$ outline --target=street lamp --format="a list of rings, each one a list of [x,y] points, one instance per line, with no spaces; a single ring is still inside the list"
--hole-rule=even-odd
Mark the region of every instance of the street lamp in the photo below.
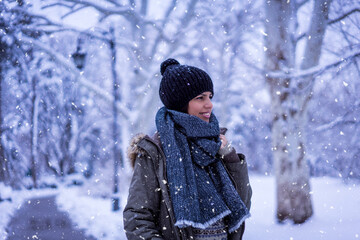
[[[77,43],[77,47],[76,52],[72,54],[72,57],[76,67],[80,70],[82,70],[85,64],[86,53],[82,52],[81,46],[83,42],[83,41],[79,36]]]

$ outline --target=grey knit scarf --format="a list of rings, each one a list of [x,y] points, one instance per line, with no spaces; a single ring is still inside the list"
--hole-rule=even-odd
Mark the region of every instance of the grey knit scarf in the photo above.
[[[180,112],[171,110],[164,107],[157,112],[156,119],[156,124],[160,137],[161,142],[166,158],[166,168],[170,194],[176,221],[175,225],[181,228],[191,226],[197,228],[205,229],[220,219],[224,218],[230,233],[238,229],[243,221],[249,216],[249,212],[232,183],[223,164],[216,155],[221,145],[219,137],[220,131],[218,122],[214,114],[212,114],[208,123],[195,116]]]

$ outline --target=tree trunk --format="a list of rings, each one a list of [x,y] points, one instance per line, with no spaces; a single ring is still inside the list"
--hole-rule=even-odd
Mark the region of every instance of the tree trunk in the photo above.
[[[310,191],[309,176],[309,170],[306,162],[305,153],[305,147],[306,145],[304,133],[306,118],[306,106],[305,101],[308,101],[310,92],[299,92],[303,79],[294,79],[283,77],[271,77],[267,76],[266,78],[269,88],[271,97],[272,127],[272,143],[277,189],[277,219],[281,221],[289,219],[296,223],[302,223],[308,219],[313,213]],[[295,37],[297,23],[296,12],[297,10],[295,1],[280,0],[266,2],[266,21],[265,25],[267,34],[265,42],[267,51],[266,54],[265,67],[266,71],[279,71],[285,73],[295,68],[296,36]]]
[[[32,97],[31,101],[32,105],[31,112],[31,126],[30,130],[31,140],[31,174],[33,182],[34,188],[37,188],[38,167],[36,154],[37,156],[37,135],[38,131],[37,116],[38,116],[37,109],[38,108],[37,103],[36,82],[37,80],[35,76],[32,80]]]
[[[0,182],[5,182],[3,183],[7,184],[9,183],[8,179],[9,177],[7,160],[5,157],[2,140],[3,133],[2,130],[3,119],[2,114],[2,77],[3,75],[1,63],[0,64]]]

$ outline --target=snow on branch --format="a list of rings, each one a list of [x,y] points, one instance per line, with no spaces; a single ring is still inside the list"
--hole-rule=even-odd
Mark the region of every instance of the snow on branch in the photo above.
[[[313,75],[319,75],[326,71],[327,70],[338,66],[342,64],[347,64],[351,63],[354,59],[360,57],[360,53],[358,49],[357,51],[353,52],[346,56],[326,65],[320,65],[304,70],[299,70],[287,69],[289,70],[278,71],[264,72],[265,76],[269,78],[301,78]]]
[[[331,20],[328,21],[328,25],[330,25],[340,21],[354,13],[359,12],[360,12],[360,9],[358,8],[354,8],[356,9],[353,9],[341,16],[335,19]]]
[[[60,64],[64,67],[77,78],[79,83],[83,86],[94,92],[109,102],[113,102],[113,96],[109,92],[104,90],[100,87],[88,81],[79,71],[70,60],[70,58],[66,58],[60,54],[46,46],[44,44],[37,40],[29,38],[24,36],[23,38],[22,36],[21,42],[25,44],[28,44],[45,52],[55,61]],[[128,119],[130,115],[127,109],[121,106],[122,105],[117,105],[117,108],[119,112],[123,117]]]
[[[82,6],[72,11],[70,11],[61,17],[63,19],[64,19],[68,16],[76,12],[78,12],[83,9],[87,7],[88,6]]]

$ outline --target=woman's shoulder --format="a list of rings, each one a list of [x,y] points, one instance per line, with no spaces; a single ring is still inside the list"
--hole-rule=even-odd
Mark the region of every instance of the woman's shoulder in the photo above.
[[[130,161],[131,166],[134,167],[135,161],[137,157],[137,156],[141,155],[142,156],[149,156],[151,157],[156,155],[161,148],[160,146],[160,142],[159,135],[156,133],[151,137],[148,135],[142,133],[138,133],[140,134],[135,135],[131,140],[127,150],[127,154],[128,158]]]

